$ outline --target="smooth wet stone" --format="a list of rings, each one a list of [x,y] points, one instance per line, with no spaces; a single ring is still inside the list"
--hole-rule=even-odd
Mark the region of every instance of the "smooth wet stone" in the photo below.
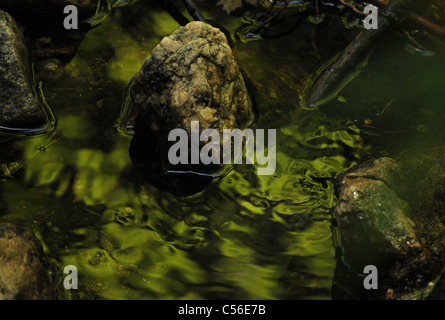
[[[133,161],[147,180],[156,185],[176,185],[181,186],[184,181],[186,194],[201,190],[212,181],[211,177],[198,176],[202,173],[213,173],[221,169],[221,166],[188,165],[184,167],[175,166],[170,170],[194,172],[199,174],[166,174],[168,149],[174,142],[168,142],[168,135],[172,129],[184,129],[191,136],[191,121],[199,121],[200,132],[206,129],[216,129],[221,135],[224,129],[245,128],[251,124],[253,116],[247,90],[242,75],[225,36],[220,30],[202,22],[192,22],[181,28],[168,37],[164,38],[153,51],[131,84],[131,108],[136,114],[135,134],[130,151]],[[188,185],[193,181],[193,189]],[[183,192],[172,192],[178,194]]]
[[[40,126],[46,122],[46,119],[39,102],[35,96],[33,88],[33,79],[30,58],[23,36],[13,18],[7,13],[0,11],[0,126],[6,127],[23,128],[31,128]]]
[[[39,241],[31,231],[14,225],[9,223],[0,224],[0,300],[35,300],[58,299],[57,289],[48,271],[49,263],[43,252],[42,246]]]
[[[443,219],[445,212],[445,147],[427,151],[411,152],[398,162],[389,158],[383,158],[368,161],[351,169],[338,177],[336,183],[336,191],[338,199],[335,215],[341,240],[343,268],[357,275],[361,273],[366,265],[375,265],[379,271],[379,290],[365,292],[361,283],[357,286],[358,290],[354,295],[363,295],[373,298],[403,298],[421,292],[429,287],[440,275],[445,263],[445,225]],[[341,275],[334,283],[341,283],[341,288],[346,286]],[[343,273],[343,279],[350,278],[346,282],[354,282],[351,275],[347,276]]]

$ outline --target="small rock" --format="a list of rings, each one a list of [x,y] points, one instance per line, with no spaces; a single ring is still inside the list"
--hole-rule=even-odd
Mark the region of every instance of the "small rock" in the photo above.
[[[0,11],[0,111],[0,126],[6,127],[25,128],[31,128],[40,126],[46,122],[46,119],[39,102],[34,94],[32,73],[30,60],[28,51],[25,45],[23,36],[13,18],[7,13]]]
[[[57,299],[58,297],[56,286],[54,284],[52,278],[48,273],[49,263],[43,252],[42,245],[31,231],[22,228],[9,223],[0,225],[0,300],[38,300]]]

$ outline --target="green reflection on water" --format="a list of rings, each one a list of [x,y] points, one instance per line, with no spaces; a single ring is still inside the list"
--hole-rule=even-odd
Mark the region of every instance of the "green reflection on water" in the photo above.
[[[14,173],[15,178],[2,185],[1,221],[11,221],[30,226],[39,234],[49,255],[61,265],[77,265],[80,277],[80,290],[71,294],[71,298],[142,299],[201,299],[212,298],[247,299],[329,299],[336,262],[331,222],[331,212],[336,203],[331,178],[355,164],[371,149],[365,145],[358,115],[364,117],[358,92],[345,91],[348,102],[332,109],[340,115],[328,115],[320,110],[306,111],[297,108],[298,92],[303,86],[303,79],[316,64],[309,64],[303,53],[310,47],[293,34],[286,38],[238,45],[233,49],[241,66],[256,88],[255,94],[260,113],[257,128],[277,128],[277,170],[273,176],[257,176],[255,166],[240,165],[201,193],[188,198],[177,198],[144,183],[134,170],[128,155],[130,138],[118,134],[114,127],[127,84],[137,72],[152,48],[165,36],[178,28],[176,22],[158,9],[140,5],[116,10],[116,15],[89,33],[75,58],[67,67],[61,80],[45,84],[45,92],[60,121],[54,134],[13,142],[14,147],[23,151],[22,169]],[[294,55],[281,51],[284,40]]]

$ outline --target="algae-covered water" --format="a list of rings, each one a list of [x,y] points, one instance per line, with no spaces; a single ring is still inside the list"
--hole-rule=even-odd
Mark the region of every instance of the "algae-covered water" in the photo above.
[[[258,176],[254,165],[236,165],[228,175],[217,180],[205,191],[190,197],[180,198],[159,190],[144,181],[133,167],[128,153],[131,136],[118,132],[117,123],[129,83],[160,40],[180,27],[170,15],[151,2],[141,1],[118,9],[87,35],[73,60],[67,65],[61,78],[43,83],[42,90],[57,119],[55,131],[37,137],[22,139],[0,138],[2,157],[9,159],[10,173],[0,185],[0,222],[12,222],[32,228],[42,242],[47,254],[57,266],[75,265],[79,273],[79,290],[66,292],[66,298],[97,299],[330,299],[334,273],[338,258],[332,212],[336,204],[332,178],[368,157],[386,155],[396,157],[407,149],[428,144],[443,143],[445,136],[444,100],[445,50],[443,39],[422,34],[419,40],[431,52],[417,55],[402,31],[394,29],[378,41],[364,71],[340,93],[340,97],[316,110],[299,107],[299,94],[311,73],[352,38],[337,20],[317,25],[304,18],[297,27],[281,35],[248,41],[237,35],[245,20],[236,11],[229,16],[213,1],[197,2],[203,15],[227,29],[232,34],[234,54],[250,85],[251,94],[255,99],[258,116],[256,128],[277,129],[277,169],[273,176]]]

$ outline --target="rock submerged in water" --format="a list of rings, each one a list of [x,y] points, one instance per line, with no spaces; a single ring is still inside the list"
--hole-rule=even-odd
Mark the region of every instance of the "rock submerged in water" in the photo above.
[[[154,50],[130,85],[131,107],[136,113],[135,134],[131,145],[130,152],[134,164],[148,182],[177,195],[186,195],[193,194],[202,190],[211,183],[212,177],[204,174],[222,169],[206,167],[202,165],[174,166],[174,170],[188,173],[168,173],[167,155],[169,146],[173,144],[168,141],[168,133],[174,129],[184,129],[190,137],[192,121],[199,121],[200,131],[207,129],[216,129],[221,134],[223,129],[246,128],[252,121],[252,110],[244,80],[225,36],[220,30],[202,22],[192,22],[181,28],[168,37],[164,38]]]
[[[39,241],[31,231],[14,225],[9,223],[0,224],[0,300],[39,300],[58,299],[58,293],[53,278],[48,274],[49,263],[43,252],[42,246]]]
[[[0,11],[0,126],[6,127],[23,128],[32,128],[41,126],[47,121],[38,100],[35,96],[33,88],[33,80],[30,60],[28,51],[22,34],[13,18],[7,13]]]
[[[445,264],[445,222],[443,218],[445,211],[445,148],[441,147],[428,152],[411,153],[398,162],[389,158],[371,160],[353,168],[337,177],[336,188],[338,202],[335,212],[343,253],[343,269],[358,275],[362,273],[366,265],[377,266],[379,283],[378,290],[363,290],[363,277],[356,278],[356,297],[380,298],[384,299],[409,297],[423,292],[427,294],[428,289],[440,275]],[[348,285],[343,282],[354,282],[351,275],[347,276],[337,275],[334,284],[339,283],[337,289]]]

